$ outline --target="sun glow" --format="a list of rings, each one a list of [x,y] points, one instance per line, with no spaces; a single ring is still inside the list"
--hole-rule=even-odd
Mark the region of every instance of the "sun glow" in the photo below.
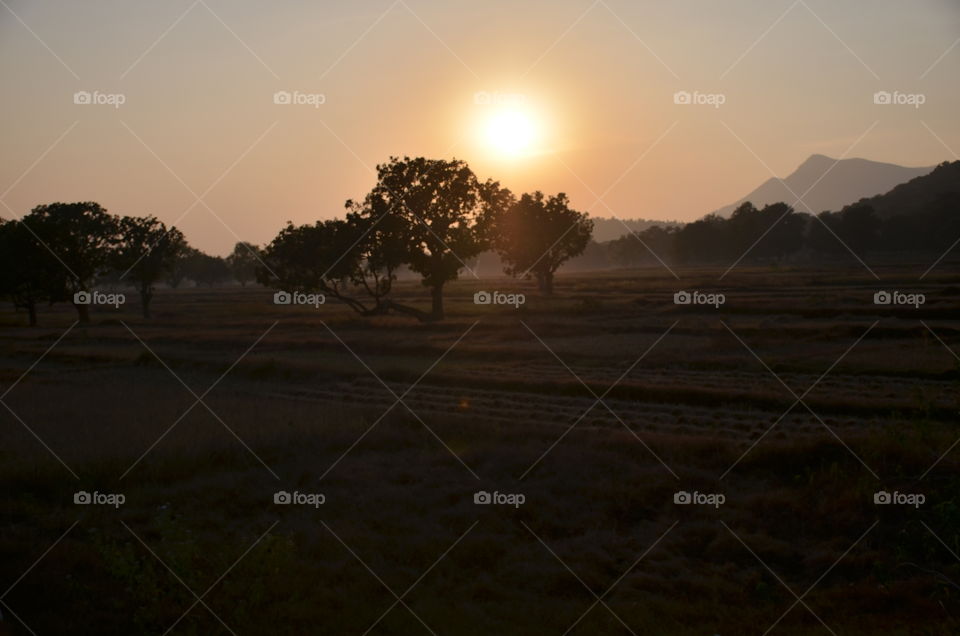
[[[517,107],[500,109],[489,117],[484,128],[484,139],[488,147],[494,152],[502,156],[515,157],[523,155],[530,152],[539,135],[539,127],[537,122],[530,113]]]
[[[499,164],[499,169],[506,169],[516,172],[536,169],[540,164],[538,159],[555,152],[563,145],[558,133],[559,113],[548,105],[555,103],[548,95],[516,91],[494,90],[474,93],[474,109],[463,112],[462,125],[469,129],[472,137],[472,145],[478,160],[484,160]]]

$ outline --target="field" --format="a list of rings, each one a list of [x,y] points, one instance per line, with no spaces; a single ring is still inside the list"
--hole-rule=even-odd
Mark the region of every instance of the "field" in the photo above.
[[[361,318],[333,303],[315,307],[272,304],[272,292],[259,287],[158,290],[152,321],[139,319],[135,298],[118,310],[97,309],[89,326],[75,325],[71,306],[46,308],[37,329],[7,310],[0,321],[0,542],[0,633],[21,634],[722,634],[947,634],[960,632],[960,435],[960,274],[946,264],[919,281],[925,265],[878,268],[879,282],[863,270],[738,269],[718,283],[722,270],[636,271],[560,276],[555,298],[541,299],[529,284],[502,279],[458,281],[447,289],[447,321],[426,325],[404,317]],[[528,295],[521,307],[473,304],[474,292],[495,289]],[[878,289],[925,294],[920,307],[873,304]],[[676,305],[678,290],[724,293],[723,305]],[[123,494],[124,505],[74,505],[77,491]],[[475,505],[477,491],[524,495],[522,505]],[[323,505],[274,504],[277,491],[325,495]],[[429,294],[415,283],[402,283],[399,296],[426,308]],[[875,504],[877,491],[922,496],[922,503]],[[674,503],[678,492],[710,496],[714,505]]]

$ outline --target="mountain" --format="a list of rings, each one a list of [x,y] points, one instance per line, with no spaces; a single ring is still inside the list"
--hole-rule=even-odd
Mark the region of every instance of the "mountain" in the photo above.
[[[800,203],[793,205],[797,211],[818,213],[827,210],[838,210],[849,203],[884,193],[909,180],[929,174],[935,167],[908,167],[856,158],[838,160],[819,154],[813,154],[791,174],[781,181],[772,177],[743,198],[713,212],[727,218],[739,204],[750,200],[756,207],[782,201],[792,205],[797,198],[791,191],[802,198],[807,207]]]
[[[941,163],[930,173],[900,184],[884,194],[877,195],[858,202],[869,204],[881,219],[885,219],[900,215],[917,215],[949,200],[960,200],[960,161]]]

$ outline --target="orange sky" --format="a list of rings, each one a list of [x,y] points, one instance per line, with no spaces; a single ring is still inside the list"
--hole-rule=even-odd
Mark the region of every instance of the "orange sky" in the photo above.
[[[0,113],[6,125],[0,161],[0,216],[21,215],[37,204],[59,200],[96,200],[117,214],[152,214],[183,229],[192,245],[222,255],[239,239],[268,243],[287,219],[302,223],[341,214],[344,199],[362,197],[372,184],[374,165],[392,154],[465,158],[481,178],[495,177],[514,190],[566,191],[576,207],[596,215],[691,220],[738,198],[775,173],[784,177],[809,155],[856,156],[908,165],[933,165],[960,152],[960,6],[948,0],[847,2],[758,0],[649,2],[612,1],[452,2],[409,0],[366,2],[247,2],[220,0],[46,2],[6,0],[0,7],[0,73],[5,81]],[[540,131],[519,157],[492,149],[482,131],[490,115],[517,102]],[[875,91],[924,96],[922,106],[874,104]],[[76,91],[123,96],[123,105],[73,103]],[[276,91],[300,91],[303,104],[274,104]],[[676,104],[678,90],[692,94],[720,104]],[[482,91],[508,106],[476,103]]]

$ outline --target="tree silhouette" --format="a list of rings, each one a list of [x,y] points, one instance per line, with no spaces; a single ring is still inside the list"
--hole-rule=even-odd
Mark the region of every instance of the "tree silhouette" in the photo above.
[[[37,206],[21,220],[50,248],[62,265],[62,285],[57,285],[63,296],[51,300],[72,299],[76,292],[89,290],[97,275],[105,270],[111,255],[111,249],[116,240],[117,220],[98,204],[94,202],[78,202],[74,203],[55,203]],[[88,305],[74,303],[80,323],[89,323]]]
[[[587,214],[570,209],[568,197],[563,193],[547,198],[539,190],[531,194],[524,194],[501,214],[496,217],[494,232],[494,246],[505,263],[505,272],[512,276],[536,277],[540,292],[552,295],[554,274],[561,265],[571,258],[583,253],[591,237],[593,225]]]
[[[198,286],[203,285],[211,287],[215,284],[228,280],[231,276],[230,270],[224,258],[209,255],[198,250],[193,250],[187,256],[183,264],[186,276],[195,282]]]
[[[674,260],[675,252],[675,235],[678,230],[678,226],[669,226],[663,227],[655,225],[636,233],[628,233],[609,243],[610,261],[621,267],[631,267],[649,265],[661,266],[661,260],[668,264]]]
[[[66,296],[64,285],[63,267],[34,236],[30,229],[18,221],[8,221],[0,223],[0,296],[9,298],[17,308],[25,309],[28,313],[30,327],[37,325],[37,305],[42,302],[52,302]]]
[[[190,263],[200,251],[187,244],[172,260],[166,276],[166,282],[172,289],[176,289],[187,277]]]
[[[675,234],[675,250],[679,260],[686,263],[693,262],[718,262],[726,259],[726,252],[724,246],[726,225],[727,221],[716,214],[709,214],[703,218],[686,225]]]
[[[397,245],[389,246],[383,242],[382,227],[380,233],[361,215],[352,212],[346,220],[327,220],[312,225],[294,226],[290,222],[262,252],[265,265],[257,269],[257,280],[263,284],[278,287],[286,291],[319,292],[338,299],[361,315],[373,315],[385,313],[392,307],[389,297],[396,270],[400,263],[390,255],[390,249],[397,250]]]
[[[796,213],[793,208],[782,202],[767,205],[759,210],[749,202],[745,202],[734,211],[724,227],[726,260],[734,261],[742,256],[749,261],[771,264],[779,262],[802,247],[807,216]]]
[[[244,287],[249,282],[256,280],[256,274],[257,268],[260,264],[259,248],[250,242],[237,242],[231,254],[226,259],[227,263],[234,278]]]
[[[845,208],[839,212],[824,212],[818,215],[819,221],[814,221],[810,228],[809,243],[815,250],[827,255],[845,255],[848,248],[858,255],[862,254],[879,246],[882,233],[882,223],[871,205],[864,202],[859,202]],[[918,220],[914,218],[914,223]]]
[[[403,262],[422,276],[422,284],[431,289],[432,309],[428,317],[436,321],[444,317],[443,288],[446,283],[457,278],[466,261],[479,255],[489,244],[489,227],[494,215],[506,207],[512,196],[495,181],[480,182],[464,161],[390,157],[389,162],[377,166],[378,182],[363,201],[360,213],[372,220],[377,213],[391,218],[402,231],[399,235],[403,237]]]
[[[136,284],[141,302],[142,315],[145,319],[150,319],[150,303],[153,297],[155,283],[175,266],[176,259],[186,250],[186,242],[182,233],[175,226],[169,229],[160,221],[153,216],[143,217],[124,217],[118,220],[118,238],[112,253],[111,262],[116,269],[122,272]]]

